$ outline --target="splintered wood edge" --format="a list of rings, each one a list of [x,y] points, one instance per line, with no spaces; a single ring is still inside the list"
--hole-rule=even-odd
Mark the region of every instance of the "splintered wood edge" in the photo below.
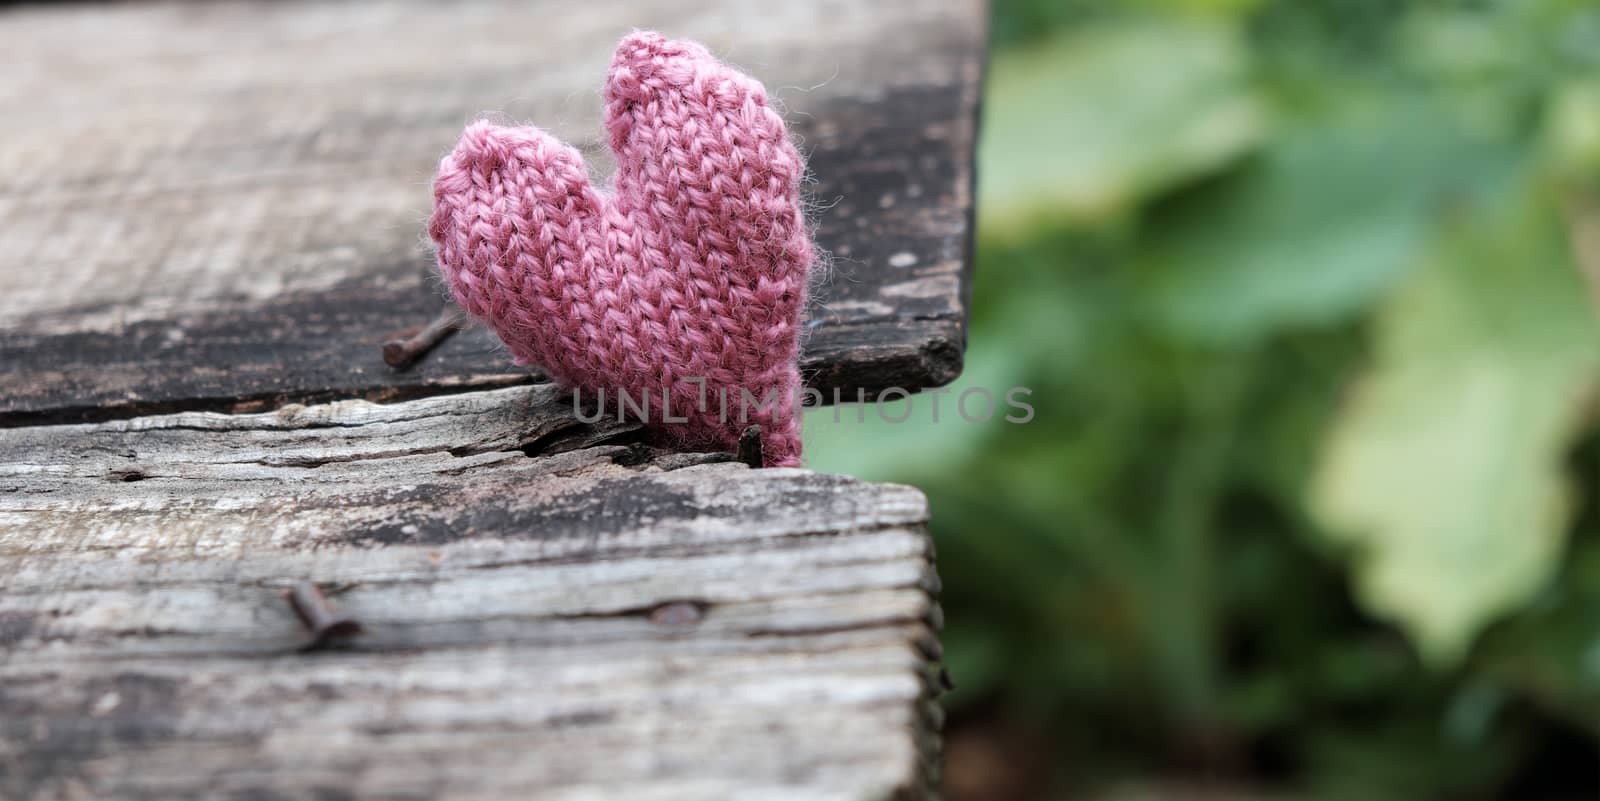
[[[263,792],[368,798],[601,797],[924,798],[936,787],[940,689],[937,586],[922,494],[913,489],[791,469],[752,470],[719,454],[668,454],[640,444],[628,423],[577,424],[564,394],[538,385],[381,405],[353,400],[242,416],[195,412],[85,425],[0,430],[0,796],[24,798],[81,795],[138,799]],[[282,595],[306,579],[324,587],[339,612],[360,622],[365,632],[330,652],[300,654],[308,636]]]

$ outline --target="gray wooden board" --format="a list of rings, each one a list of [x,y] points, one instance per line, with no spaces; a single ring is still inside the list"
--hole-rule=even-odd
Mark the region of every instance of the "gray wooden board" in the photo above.
[[[0,121],[0,425],[99,420],[188,409],[239,410],[344,397],[407,398],[459,388],[504,386],[530,380],[482,328],[458,335],[413,369],[397,372],[381,363],[379,345],[390,333],[426,322],[442,302],[424,235],[432,172],[465,123],[480,115],[538,124],[583,147],[598,173],[610,170],[600,135],[600,89],[614,41],[634,26],[697,39],[767,83],[809,157],[819,242],[833,257],[809,320],[804,372],[826,395],[941,385],[958,375],[964,346],[975,124],[984,32],[982,0],[930,0],[670,3],[501,0],[469,3],[168,3],[0,8]]]
[[[0,799],[875,799],[932,797],[938,739],[938,617],[924,497],[914,489],[790,469],[753,470],[715,454],[665,454],[637,443],[631,424],[577,422],[564,395],[543,384],[378,405],[360,399],[239,416],[205,412],[0,430]],[[336,650],[299,653],[308,636],[282,595],[300,580],[315,581],[367,631]]]

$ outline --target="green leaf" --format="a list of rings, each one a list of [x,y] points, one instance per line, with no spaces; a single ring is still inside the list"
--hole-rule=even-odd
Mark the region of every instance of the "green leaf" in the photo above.
[[[992,63],[979,158],[981,228],[986,237],[1013,235],[1041,220],[1094,224],[1124,212],[1145,195],[1226,164],[1258,143],[1265,130],[1263,110],[1246,83],[1246,52],[1238,35],[1221,21],[1107,23],[1070,34],[1060,34],[1029,49],[999,52]]]
[[[1445,114],[1418,97],[1357,97],[1296,123],[1241,173],[1155,209],[1148,222],[1151,243],[1139,261],[1157,326],[1188,341],[1222,345],[1248,344],[1283,328],[1324,326],[1342,322],[1361,312],[1405,274],[1426,240],[1444,200],[1475,195],[1499,184],[1519,150],[1473,138]]]
[[[1549,203],[1528,201],[1506,213],[1457,220],[1421,271],[1397,293],[1378,320],[1377,361],[1335,423],[1312,487],[1312,511],[1335,541],[1352,547],[1360,600],[1374,612],[1397,621],[1412,637],[1424,657],[1437,666],[1459,659],[1484,624],[1524,603],[1547,582],[1563,545],[1570,509],[1562,462],[1600,368],[1600,332],[1568,250],[1558,215]]]
[[[1571,81],[1555,91],[1546,112],[1545,133],[1545,148],[1552,170],[1563,179],[1578,185],[1600,183],[1600,78],[1586,81]]]

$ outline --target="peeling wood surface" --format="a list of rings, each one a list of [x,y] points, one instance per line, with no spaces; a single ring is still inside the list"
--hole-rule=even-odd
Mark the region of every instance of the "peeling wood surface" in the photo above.
[[[105,419],[188,409],[236,409],[343,397],[394,398],[528,381],[485,330],[459,334],[411,371],[393,371],[381,362],[378,346],[390,333],[428,320],[441,301],[423,236],[432,172],[465,123],[479,114],[536,123],[580,145],[598,171],[610,170],[600,137],[599,90],[614,41],[635,26],[700,40],[771,87],[810,160],[819,243],[834,257],[811,314],[804,366],[812,386],[844,393],[943,384],[958,374],[964,346],[973,146],[984,29],[982,0],[758,3],[501,1],[497,2],[381,4],[166,3],[0,9],[0,120],[0,416],[0,425]]]
[[[245,415],[191,412],[93,424],[16,427],[0,431],[0,798],[15,799],[335,798],[340,799],[906,799],[931,797],[938,740],[938,610],[923,496],[913,489],[787,469],[751,470],[721,454],[665,454],[638,443],[631,424],[580,424],[555,388],[535,385],[378,405],[358,400]],[[316,581],[366,632],[336,650],[299,653],[308,636],[282,597],[297,580]]]

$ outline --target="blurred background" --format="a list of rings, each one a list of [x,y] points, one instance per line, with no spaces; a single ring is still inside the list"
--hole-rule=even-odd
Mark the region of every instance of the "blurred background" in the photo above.
[[[1600,331],[1600,8],[1591,0],[1127,0],[995,0],[980,162],[977,268],[967,369],[933,423],[929,395],[896,404],[904,424],[821,408],[806,419],[811,466],[918,485],[929,494],[944,586],[947,660],[958,688],[948,698],[946,796],[954,801],[1025,799],[1600,799]],[[1027,387],[1036,416],[1027,424],[961,422],[950,405],[963,389]]]

